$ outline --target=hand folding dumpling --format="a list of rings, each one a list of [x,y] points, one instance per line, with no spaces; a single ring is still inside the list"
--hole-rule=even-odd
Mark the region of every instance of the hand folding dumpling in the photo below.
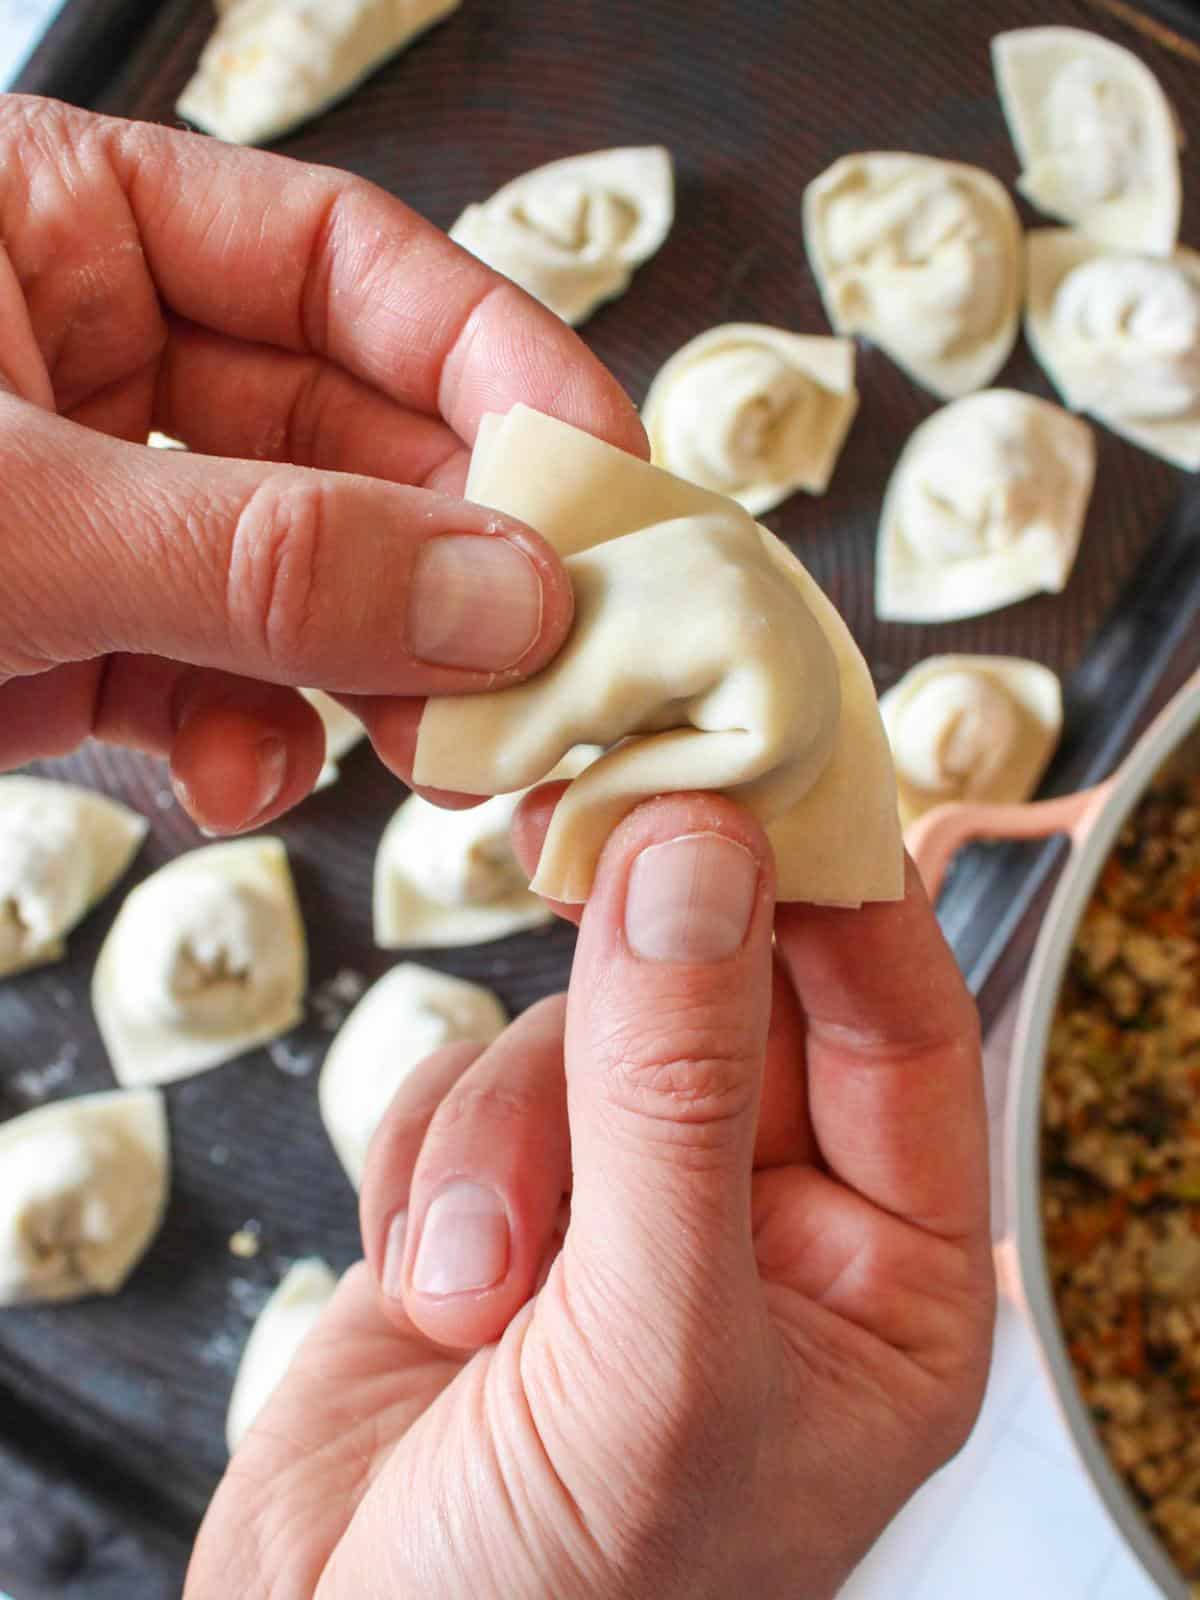
[[[281,1382],[297,1352],[336,1290],[337,1278],[321,1259],[309,1258],[295,1262],[278,1285],[252,1327],[239,1364],[226,1418],[226,1442],[232,1454],[269,1398]]]
[[[1041,590],[1059,592],[1066,584],[1078,549],[1094,474],[1095,447],[1090,427],[1053,404],[1016,391],[996,389],[969,396],[938,411],[913,432],[893,472],[881,512],[876,579],[876,609],[880,618],[910,621],[943,621],[975,615],[1013,603]]]
[[[659,250],[675,217],[671,155],[661,147],[627,147],[592,152],[555,161],[513,179],[484,202],[468,206],[450,230],[450,237],[496,270],[506,275],[570,324],[580,324],[601,303],[625,292],[635,269]]]
[[[1055,674],[1041,664],[1020,658],[982,655],[933,656],[917,664],[879,701],[895,759],[902,822],[906,825],[931,808],[950,801],[1001,803],[1024,801],[1033,793],[1058,743],[1062,722],[1061,690]]]
[[[414,39],[458,8],[459,0],[247,0],[218,0],[218,23],[201,56],[197,71],[182,93],[175,109],[183,118],[229,142],[258,145],[273,140],[332,104]]]
[[[165,1209],[169,1174],[169,1149],[163,1096],[153,1089],[98,1092],[48,1104],[3,1122],[0,1133],[0,1304],[59,1301],[118,1291],[144,1253],[158,1229]]]
[[[1028,275],[1026,332],[1032,349],[1070,408],[1087,411],[1128,440],[1188,470],[1200,470],[1200,254],[1180,247],[1168,258],[1111,253],[1071,229],[1048,229],[1030,232],[1027,242]]]
[[[854,383],[855,350],[851,340],[799,335],[762,324],[728,324],[704,332],[677,351],[657,374],[644,402],[643,416],[655,464],[698,485],[731,496],[755,516],[767,512],[799,488],[824,493],[859,402]]]
[[[65,936],[125,872],[148,832],[144,817],[107,797],[72,785],[23,775],[0,776],[0,977],[61,958],[65,948]]]
[[[1132,52],[1096,34],[1069,27],[1050,26],[1021,29],[999,34],[991,43],[999,96],[1023,170],[1017,186],[1040,210],[1071,223],[1107,247],[1168,255],[1176,242],[1181,204],[1177,126],[1174,113],[1155,76]]]
[[[903,878],[894,778],[869,673],[843,622],[798,561],[739,506],[522,406],[504,418],[485,418],[473,456],[466,496],[529,522],[563,554],[576,593],[576,621],[556,661],[524,685],[487,695],[430,700],[421,720],[414,765],[416,783],[478,794],[509,792],[540,781],[569,748],[586,741],[614,747],[571,784],[555,812],[532,888],[552,899],[585,900],[607,834],[642,798],[668,791],[723,790],[750,808],[765,825],[775,849],[781,899],[851,905],[900,896]]]
[[[849,154],[810,183],[804,195],[804,232],[809,259],[832,325],[839,334],[861,334],[877,343],[916,381],[945,399],[956,398],[988,384],[1006,361],[1015,341],[1019,320],[1021,233],[1015,209],[1004,187],[989,174],[973,166],[899,152]]]

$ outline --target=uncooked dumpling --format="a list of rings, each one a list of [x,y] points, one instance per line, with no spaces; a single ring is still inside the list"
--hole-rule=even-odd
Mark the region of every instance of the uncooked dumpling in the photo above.
[[[364,738],[365,730],[359,719],[332,697],[319,690],[305,689],[300,691],[319,714],[324,728],[326,740],[326,758],[314,788],[320,790],[337,781],[340,761]]]
[[[526,788],[501,794],[467,810],[449,811],[412,794],[402,803],[385,830],[376,857],[374,880],[374,928],[376,944],[388,949],[441,948],[486,942],[552,922],[553,914],[540,896],[532,892],[511,844],[510,829]],[[575,777],[602,753],[598,746],[573,748],[546,776],[546,781]]]
[[[226,1440],[231,1453],[235,1450],[282,1379],[300,1347],[334,1293],[338,1282],[329,1267],[320,1259],[312,1258],[294,1262],[252,1326],[238,1368],[226,1418]]]
[[[1024,801],[1033,793],[1058,743],[1062,724],[1061,690],[1056,676],[1041,664],[1019,658],[981,655],[947,655],[928,658],[910,670],[879,702],[895,760],[903,825],[937,805],[952,801],[1003,803]]]
[[[468,793],[505,793],[540,781],[567,749],[584,740],[614,747],[571,784],[554,813],[532,888],[550,898],[575,903],[588,897],[600,851],[613,827],[648,795],[687,790],[726,790],[761,818],[774,845],[781,899],[852,905],[901,895],[903,871],[892,768],[867,667],[836,611],[787,548],[732,501],[695,486],[551,418],[518,405],[503,418],[485,417],[477,438],[466,493],[470,499],[527,521],[563,555],[576,597],[575,624],[565,647],[548,667],[521,686],[481,696],[431,699],[422,716],[413,768],[416,783]]]
[[[996,389],[967,397],[942,408],[914,431],[893,471],[881,514],[876,581],[876,610],[882,619],[910,621],[947,621],[998,609],[1042,590],[1059,593],[1066,584],[1078,550],[1094,473],[1095,447],[1090,427],[1053,404],[1016,391]]]
[[[496,270],[505,274],[570,324],[582,323],[599,304],[625,293],[635,269],[657,252],[670,230],[674,215],[673,177],[670,153],[662,147],[623,147],[560,159],[514,178],[483,203],[468,206],[450,230],[450,237]]]
[[[21,775],[0,776],[0,977],[60,958],[65,951],[65,937],[126,871],[146,835],[148,825],[141,815],[102,795],[59,782]]]
[[[854,348],[852,340],[803,336],[762,324],[728,324],[703,333],[676,352],[658,373],[648,393],[642,413],[655,464],[698,485],[730,496],[755,515],[767,512],[799,488],[824,493],[859,401],[854,383]]]
[[[1031,232],[1027,242],[1028,277],[1027,336],[1037,358],[1071,409],[1086,411],[1134,443],[1189,471],[1200,470],[1200,255],[1181,246],[1168,258],[1108,252],[1081,234],[1064,228]]]
[[[117,1079],[124,1084],[162,1083],[214,1067],[286,1031],[300,1019],[306,971],[305,937],[283,843],[272,837],[256,837],[203,847],[175,859],[131,892],[122,906],[98,957],[92,985],[93,1009]]]
[[[67,1300],[118,1291],[143,1255],[161,1224],[168,1190],[169,1148],[163,1096],[154,1089],[99,1092],[49,1104],[0,1124],[0,1305]]]
[[[1023,170],[1017,186],[1041,211],[1072,223],[1103,246],[1167,256],[1176,243],[1181,203],[1177,124],[1171,107],[1154,75],[1134,53],[1100,36],[1075,28],[1051,26],[1022,29],[1000,34],[992,42],[993,62],[1000,99]]]
[[[371,1138],[404,1077],[437,1049],[460,1039],[488,1044],[504,1030],[507,1018],[497,998],[486,988],[413,963],[403,963],[390,970],[371,987],[350,1014],[330,1046],[319,1082],[319,1103],[324,1124],[343,1167],[355,1187],[359,1186]]]
[[[274,140],[338,100],[419,35],[455,10],[462,0],[229,0],[217,4],[218,24],[176,106],[179,116],[231,143],[260,144]]]
[[[805,246],[831,323],[838,333],[862,335],[881,346],[915,381],[947,400],[986,386],[1006,362],[1018,332],[1022,234],[1013,204],[1001,183],[978,167],[905,153],[879,152],[846,155],[810,184],[804,195]]]

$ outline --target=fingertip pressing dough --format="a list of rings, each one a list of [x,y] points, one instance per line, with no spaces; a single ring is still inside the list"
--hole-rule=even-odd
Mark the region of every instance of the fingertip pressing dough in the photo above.
[[[1058,592],[1065,587],[1078,550],[1094,476],[1096,446],[1089,426],[1052,403],[1013,390],[985,390],[950,404],[919,425],[909,439],[892,474],[881,511],[876,576],[876,610],[882,619],[935,622],[979,615],[1043,591]]]
[[[652,382],[642,412],[655,464],[702,487],[730,496],[754,516],[767,512],[798,489],[823,494],[859,403],[854,383],[855,347],[850,339],[804,336],[766,325],[737,323],[713,328],[687,343],[668,360]]]
[[[370,1141],[402,1080],[434,1051],[459,1039],[488,1044],[502,1032],[508,1018],[495,995],[484,987],[414,963],[400,963],[378,980],[359,1001],[333,1040],[319,1080],[318,1095],[323,1122],[342,1165],[356,1189],[360,1184]]]
[[[292,1264],[251,1328],[237,1371],[226,1417],[226,1441],[232,1455],[285,1374],[301,1346],[335,1292],[338,1279],[321,1259],[307,1257]]]
[[[1020,303],[1021,229],[1009,194],[995,178],[978,167],[900,152],[872,152],[844,156],[810,184],[803,195],[806,250],[830,321],[838,334],[861,335],[878,344],[913,380],[946,400],[988,385],[1007,360],[1017,336]]]
[[[375,942],[384,949],[445,948],[491,941],[552,922],[554,913],[532,889],[513,849],[509,831],[527,786],[513,792],[499,794],[470,809],[451,812],[412,794],[399,807],[384,832],[376,856],[373,893]],[[573,748],[545,777],[547,781],[575,777],[602,753],[596,745]]]
[[[901,896],[903,865],[891,762],[867,667],[837,612],[785,546],[733,502],[684,481],[558,421],[520,406],[480,427],[467,488],[468,498],[524,520],[551,542],[565,560],[577,601],[573,632],[554,662],[525,684],[484,696],[444,698],[427,703],[418,734],[413,779],[419,784],[471,793],[506,793],[540,781],[565,751],[585,740],[608,751],[571,784],[555,809],[532,888],[551,899],[578,903],[587,897],[601,848],[614,826],[643,799],[662,792],[724,790],[749,807],[763,822],[775,850],[780,899],[851,905]]]
[[[179,116],[228,142],[259,145],[274,140],[342,98],[384,62],[459,7],[461,0],[227,0],[217,4],[218,23],[202,54],[195,73],[176,103]]]
[[[156,1235],[166,1206],[170,1161],[164,1098],[157,1090],[139,1089],[90,1094],[42,1106],[0,1124],[0,1305],[70,1300],[119,1290]]]
[[[1039,663],[1015,657],[976,655],[943,655],[923,660],[881,697],[880,706],[895,760],[902,823],[906,825],[937,805],[953,801],[1012,803],[1026,800],[1033,794],[1057,745],[1062,727],[1061,688],[1055,674]]]
[[[148,824],[142,815],[100,794],[60,782],[18,774],[0,777],[0,978],[62,957],[67,935],[127,870],[147,834]]]
[[[324,729],[326,742],[325,760],[315,785],[316,790],[325,789],[338,779],[340,762],[364,737],[365,729],[359,719],[331,696],[319,690],[303,689],[301,693],[319,714]]]
[[[1048,26],[999,33],[991,43],[998,94],[1022,168],[1017,187],[1041,211],[1072,224],[1104,246],[1168,256],[1176,243],[1181,207],[1178,122],[1155,76],[1134,53],[1096,34],[1069,27]]]
[[[451,228],[450,237],[484,262],[511,279],[571,325],[582,323],[600,304],[625,293],[637,268],[656,253],[664,242],[674,219],[673,173],[670,153],[660,146],[614,148],[560,159],[512,179],[484,202],[468,206]]]
[[[92,984],[93,1009],[116,1077],[124,1085],[168,1082],[214,1067],[280,1035],[300,1020],[306,972],[306,940],[283,844],[277,839],[264,836],[211,845],[174,859],[132,891],[123,904],[98,956]]]
[[[1026,333],[1034,353],[1068,406],[1086,412],[1126,439],[1188,471],[1200,470],[1200,254],[1179,246],[1168,258],[1110,252],[1073,229],[1044,229],[1028,234]]]

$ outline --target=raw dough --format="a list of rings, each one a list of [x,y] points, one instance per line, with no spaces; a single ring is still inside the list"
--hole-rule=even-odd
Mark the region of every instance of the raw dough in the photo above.
[[[554,662],[526,684],[482,696],[430,700],[418,731],[414,781],[469,793],[508,792],[539,781],[565,751],[583,739],[616,746],[570,786],[555,812],[532,888],[552,899],[581,902],[590,890],[597,859],[610,831],[643,797],[677,790],[725,789],[759,815],[775,847],[780,898],[849,905],[900,896],[904,886],[892,767],[867,667],[835,609],[784,545],[732,503],[521,405],[504,416],[483,419],[465,493],[473,500],[527,521],[565,557],[577,598],[573,634]]]
[[[1021,29],[997,35],[992,42],[992,56],[1000,100],[1023,170],[1017,186],[1039,210],[1074,224],[1099,243],[1117,249],[1169,255],[1176,243],[1181,205],[1177,120],[1155,76],[1134,53],[1100,36],[1075,28],[1051,26]]]
[[[226,1434],[228,1449],[233,1453],[276,1388],[337,1287],[337,1279],[321,1259],[311,1258],[294,1262],[253,1324],[240,1361],[227,1413]]]
[[[356,1188],[360,1183],[370,1140],[403,1079],[434,1051],[451,1042],[467,1040],[488,1044],[502,1032],[508,1019],[491,990],[414,963],[401,963],[377,981],[354,1008],[331,1044],[319,1081],[319,1105],[326,1129],[345,1171]]]
[[[317,711],[324,727],[326,740],[326,758],[314,788],[318,790],[328,787],[338,779],[340,761],[364,738],[365,730],[358,718],[330,696],[319,690],[305,689],[300,692]]]
[[[1095,446],[1090,427],[1055,405],[1016,391],[996,389],[969,396],[942,408],[913,432],[892,474],[881,514],[876,582],[876,610],[882,619],[910,621],[943,621],[977,615],[1010,604],[1042,590],[1058,593],[1065,586],[1077,553],[1094,476]]]
[[[1088,411],[1119,435],[1189,471],[1200,470],[1200,255],[1181,246],[1168,258],[1112,253],[1071,229],[1045,229],[1028,234],[1027,337],[1040,363],[1071,409]]]
[[[642,410],[655,464],[701,486],[731,496],[755,516],[767,512],[799,488],[818,494],[825,490],[859,402],[854,383],[854,344],[848,339],[803,336],[765,325],[740,323],[716,327],[690,341],[672,356],[656,376]]]
[[[143,816],[102,795],[59,782],[22,775],[0,776],[0,977],[61,958],[65,950],[65,937],[128,869],[149,828]]]
[[[881,698],[880,707],[895,757],[902,822],[905,826],[932,807],[949,801],[1020,802],[1032,795],[1057,745],[1062,727],[1062,701],[1058,678],[1044,666],[1022,658],[980,655],[943,655],[921,661]]]
[[[553,914],[540,896],[532,892],[513,850],[509,831],[526,787],[514,792],[499,795],[470,810],[448,811],[413,795],[403,802],[384,831],[376,858],[374,881],[374,926],[376,943],[387,949],[441,948],[486,942],[553,921]],[[599,746],[582,746],[570,751],[546,777],[546,781],[575,777],[602,754]]]
[[[165,1208],[169,1175],[169,1148],[163,1096],[154,1089],[94,1093],[45,1105],[0,1124],[0,1304],[70,1300],[97,1293],[112,1294],[122,1286],[158,1231]]]
[[[306,972],[306,939],[282,842],[263,836],[212,845],[176,858],[131,892],[123,904],[98,957],[91,990],[95,1015],[118,1081],[126,1085],[167,1082],[211,1068],[285,1032],[300,1019]]]
[[[1018,333],[1022,231],[1007,191],[993,176],[973,166],[899,152],[851,154],[839,160],[809,185],[803,198],[806,249],[830,320],[837,333],[862,335],[876,343],[918,383],[945,399],[956,398],[987,385],[1006,362]]]
[[[601,303],[625,293],[635,269],[656,253],[665,240],[674,219],[673,173],[669,151],[661,147],[623,147],[564,158],[527,172],[504,185],[485,202],[468,206],[450,230],[450,237],[499,272],[506,275],[572,325],[583,322]]]
[[[274,140],[333,104],[419,35],[457,9],[462,0],[227,0],[217,4],[218,23],[200,58],[197,69],[176,105],[178,115],[228,142],[259,145]]]

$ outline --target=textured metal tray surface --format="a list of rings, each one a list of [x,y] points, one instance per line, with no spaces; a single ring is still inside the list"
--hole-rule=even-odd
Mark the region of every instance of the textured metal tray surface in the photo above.
[[[945,0],[731,4],[726,0],[571,0],[466,0],[461,10],[339,106],[277,146],[291,156],[346,167],[381,184],[442,225],[514,174],[556,156],[618,143],[665,142],[677,157],[678,217],[670,239],[625,296],[589,321],[583,335],[639,400],[660,363],[687,338],[720,320],[759,320],[817,333],[827,328],[803,251],[799,202],[804,185],[838,155],[859,148],[907,149],[980,163],[1010,184],[1018,169],[993,89],[987,40],[1001,28],[1053,21],[1094,28],[1136,48],[1160,75],[1186,126],[1184,239],[1200,243],[1199,15],[1183,5],[1156,4],[1148,32],[1129,8],[1077,0]],[[336,1007],[313,1004],[307,1024],[281,1045],[168,1090],[174,1163],[171,1205],[162,1234],[127,1289],[113,1300],[0,1316],[0,1410],[6,1388],[23,1409],[16,1435],[69,1439],[69,1474],[144,1507],[183,1544],[224,1463],[221,1427],[233,1367],[250,1318],[289,1259],[316,1252],[340,1267],[357,1254],[356,1207],[316,1116],[315,1078]],[[1200,497],[1187,478],[1098,429],[1099,473],[1081,556],[1068,590],[965,623],[922,627],[877,622],[872,603],[875,522],[883,487],[906,434],[936,407],[877,350],[860,349],[861,410],[827,496],[797,496],[765,520],[793,546],[847,618],[882,690],[925,654],[959,649],[1028,653],[1069,679],[1069,735],[1050,783],[1061,788],[1112,760],[1200,609]],[[373,847],[403,790],[364,749],[346,761],[341,780],[282,823],[310,933],[312,985],[320,997],[343,969],[371,979],[391,964],[369,939]],[[173,106],[212,24],[208,4],[76,0],[31,63],[23,85],[128,116],[175,122]],[[120,896],[99,909],[74,936],[67,962],[0,987],[0,1115],[111,1082],[87,1002],[89,971]],[[152,834],[127,885],[201,839],[176,806],[157,762],[92,746],[52,770],[126,799],[148,814]],[[997,930],[1031,882],[1028,858],[979,851],[954,876],[943,916],[977,981],[990,969]],[[431,965],[491,983],[514,1011],[566,982],[573,935],[559,928],[475,949],[430,955]],[[0,1458],[0,1581],[21,1596],[71,1592],[65,1579],[6,1578],[3,1527],[5,1468]],[[1050,388],[1022,343],[998,381],[1049,396]],[[228,1236],[251,1217],[262,1223],[262,1252],[248,1263],[228,1255]],[[91,1533],[75,1566],[85,1571]]]

